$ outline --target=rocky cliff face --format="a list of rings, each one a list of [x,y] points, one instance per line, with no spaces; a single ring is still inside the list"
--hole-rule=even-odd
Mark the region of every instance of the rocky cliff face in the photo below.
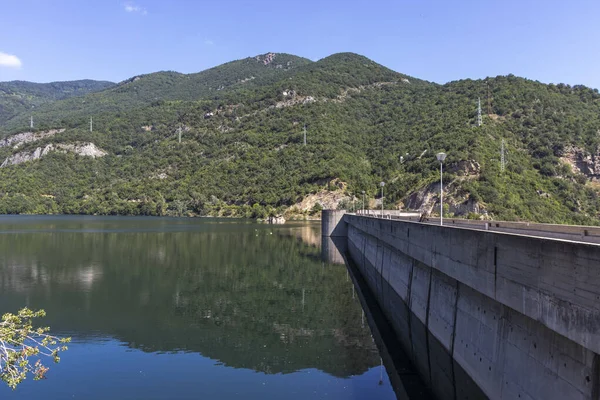
[[[457,174],[459,176],[478,176],[481,168],[479,163],[474,160],[462,160],[450,165],[447,169],[447,171]]]
[[[573,146],[570,146],[565,149],[565,152],[561,160],[571,166],[573,172],[578,172],[594,180],[600,180],[600,148],[595,153],[591,154],[581,148]]]
[[[65,129],[53,129],[45,131],[37,132],[25,132],[6,137],[0,141],[0,147],[13,146],[13,148],[18,148],[24,144],[36,141],[56,135],[57,133],[61,133],[65,131]]]
[[[108,155],[105,151],[99,148],[93,143],[78,143],[74,144],[49,144],[44,147],[38,147],[32,151],[25,151],[14,154],[6,158],[0,166],[2,168],[10,165],[14,165],[38,159],[48,154],[48,153],[57,151],[65,153],[67,152],[71,152],[81,156],[86,156],[94,158]]]
[[[328,178],[315,183],[327,187],[315,193],[305,196],[301,202],[294,205],[298,210],[305,211],[309,211],[313,209],[316,204],[318,204],[325,209],[338,209],[340,202],[351,200],[351,197],[346,194],[345,195],[347,184],[337,179],[329,180]]]
[[[458,192],[457,184],[451,183],[448,185],[444,185],[444,204],[449,206],[447,211],[457,216],[465,216],[470,213],[483,214],[487,213],[484,206],[471,198],[468,194],[462,194]],[[406,209],[413,210],[418,210],[429,214],[434,213],[439,213],[440,187],[439,183],[435,183],[430,185],[423,189],[413,193],[405,200],[404,205]]]
[[[459,176],[455,180],[444,185],[444,204],[448,204],[448,212],[452,213],[457,216],[464,216],[470,213],[483,214],[487,213],[484,206],[471,198],[468,194],[464,193],[460,190],[460,182],[469,179],[476,178],[479,176],[481,167],[479,163],[473,160],[462,160],[448,166],[446,170]],[[437,181],[418,191],[413,193],[405,199],[404,204],[405,208],[412,210],[417,210],[428,213],[439,213],[440,185]]]

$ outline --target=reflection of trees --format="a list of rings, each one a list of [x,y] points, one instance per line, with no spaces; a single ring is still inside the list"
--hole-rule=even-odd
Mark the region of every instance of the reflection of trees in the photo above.
[[[55,330],[74,331],[75,336],[98,332],[114,336],[134,347],[147,351],[195,351],[234,367],[250,368],[270,373],[289,372],[304,368],[318,368],[337,376],[358,374],[377,364],[378,356],[367,328],[360,325],[361,309],[352,299],[351,282],[347,281],[345,267],[324,265],[319,261],[319,249],[296,239],[306,233],[282,233],[293,228],[246,224],[203,225],[185,232],[140,232],[83,233],[76,232],[3,235],[0,244],[0,312],[17,308],[26,304],[32,307],[44,307],[49,315],[47,322]]]
[[[280,233],[285,236],[292,236],[300,240],[304,243],[311,246],[316,247],[321,247],[321,235],[320,222],[311,221],[303,224],[292,229],[286,230],[282,230]]]

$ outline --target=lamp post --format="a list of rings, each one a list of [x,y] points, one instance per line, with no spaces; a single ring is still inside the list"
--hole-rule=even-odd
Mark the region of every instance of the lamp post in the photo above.
[[[364,190],[362,191],[363,199],[362,206],[363,212],[364,214],[365,206],[365,192]]]
[[[441,152],[436,155],[437,159],[440,163],[440,225],[443,226],[443,180],[442,176],[443,172],[443,168],[442,166],[444,161],[446,157],[446,153]]]
[[[380,182],[381,190],[381,218],[383,218],[384,206],[384,191],[385,182],[381,181],[383,182]]]

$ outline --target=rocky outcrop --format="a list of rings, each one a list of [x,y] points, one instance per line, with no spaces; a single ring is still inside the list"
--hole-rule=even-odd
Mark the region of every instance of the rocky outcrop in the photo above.
[[[239,80],[240,81],[238,82],[242,84],[255,79],[255,77],[254,76],[250,76],[250,77]]]
[[[480,203],[476,201],[469,197],[467,199],[461,202],[449,201],[450,208],[449,206],[449,212],[455,215],[460,216],[468,215],[469,213],[484,214],[488,212],[482,207]]]
[[[65,129],[54,129],[50,130],[37,132],[23,132],[18,134],[12,135],[0,140],[0,148],[2,147],[13,146],[13,148],[18,148],[24,144],[36,141],[56,135],[57,133],[61,133],[65,131]]]
[[[333,192],[326,190],[322,190],[314,194],[310,194],[305,197],[301,202],[295,205],[299,210],[304,211],[311,211],[317,203],[324,209],[337,209],[340,202],[344,200],[348,200],[351,198],[340,191]]]
[[[272,63],[276,55],[276,53],[269,52],[263,56],[259,55],[258,55],[254,58],[258,61],[261,62],[266,66]]]
[[[561,160],[571,166],[573,172],[578,172],[594,180],[600,179],[600,148],[593,154],[588,153],[584,149],[574,146],[569,146],[565,148],[564,154]]]
[[[264,58],[263,60],[263,64],[266,65],[268,65],[272,63],[275,57],[275,53],[267,53]]]
[[[481,170],[480,164],[474,160],[463,160],[450,164],[446,167],[445,171],[455,174],[457,177],[454,181],[444,185],[444,204],[448,204],[448,212],[458,216],[464,216],[470,213],[485,214],[486,211],[482,204],[474,200],[460,189],[460,182],[469,179],[478,177]],[[435,213],[439,212],[439,196],[440,184],[436,182],[429,185],[421,190],[414,192],[405,199],[404,204],[405,208],[412,210],[417,210],[428,213],[434,212]]]
[[[439,197],[439,184],[437,185],[431,185],[426,188],[412,193],[408,197],[404,202],[404,208],[411,210],[417,210],[429,212],[432,210]]]
[[[34,160],[39,159],[51,152],[71,152],[81,156],[85,156],[94,158],[108,155],[105,151],[99,148],[92,143],[78,143],[76,144],[49,144],[44,147],[38,147],[34,150],[21,152],[14,154],[6,158],[0,166],[0,168],[11,165],[15,165]]]
[[[273,106],[268,107],[271,108],[281,108],[293,106],[299,104],[307,104],[312,103],[316,101],[315,97],[311,96],[304,96],[296,95],[295,92],[287,92],[285,90],[282,94],[284,100],[278,102]]]
[[[448,185],[444,185],[444,204],[448,204],[448,212],[458,216],[464,216],[470,213],[483,214],[487,213],[484,206],[480,203],[471,198],[468,194],[460,194],[457,186],[452,183]],[[427,213],[439,213],[439,193],[440,187],[439,183],[434,183],[421,190],[415,192],[408,196],[404,202],[405,208],[411,210],[418,210]]]
[[[313,210],[313,209],[317,203],[324,209],[338,209],[339,202],[351,200],[351,197],[345,194],[347,185],[338,179],[322,179],[313,183],[326,187],[315,193],[305,196],[302,201],[294,205],[298,210],[305,211]]]
[[[480,172],[481,168],[480,164],[473,160],[462,160],[452,164],[447,168],[447,172],[453,173],[459,176],[478,176]]]
[[[363,85],[353,88],[353,87],[343,90],[340,95],[339,95],[334,98],[328,98],[324,97],[318,98],[308,95],[301,95],[291,89],[282,91],[281,96],[283,100],[279,101],[274,105],[268,108],[280,108],[293,106],[301,104],[307,104],[317,102],[326,102],[330,101],[336,103],[344,102],[349,97],[353,94],[361,93],[362,91],[397,84],[397,82],[376,82],[369,85]]]
[[[20,152],[6,158],[4,162],[0,166],[0,168],[5,167],[9,165],[14,165],[38,159],[50,152],[53,146],[48,144],[45,148],[40,147],[36,148],[33,152]]]
[[[88,142],[89,143],[67,144],[61,144],[55,145],[57,150],[62,150],[69,151],[81,156],[86,156],[94,158],[102,157],[108,154],[108,153],[101,149],[97,147],[94,143]]]
[[[149,178],[153,179],[157,179],[161,180],[166,179],[168,178],[168,174],[164,172],[160,172],[162,173],[156,173],[150,176],[152,177]]]

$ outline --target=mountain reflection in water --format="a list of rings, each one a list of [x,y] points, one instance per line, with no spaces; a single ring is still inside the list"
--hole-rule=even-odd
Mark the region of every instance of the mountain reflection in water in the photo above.
[[[324,263],[320,257],[320,226],[314,223],[291,223],[279,226],[209,219],[74,217],[1,217],[0,226],[0,312],[15,311],[21,307],[44,308],[48,314],[43,323],[51,327],[54,333],[73,336],[75,344],[115,341],[130,348],[149,353],[198,353],[228,367],[248,369],[268,374],[287,373],[309,369],[320,370],[334,377],[346,378],[360,375],[380,365],[380,359],[344,266]],[[69,353],[65,353],[63,363],[69,363]]]

